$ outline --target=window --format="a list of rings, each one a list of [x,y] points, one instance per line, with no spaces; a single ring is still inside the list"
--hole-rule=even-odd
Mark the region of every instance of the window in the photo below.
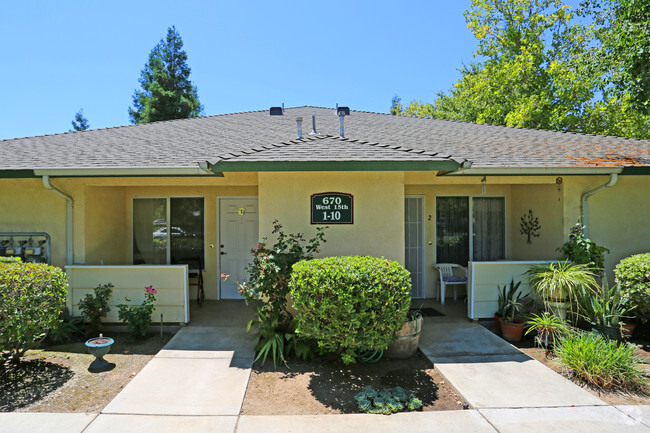
[[[204,267],[204,198],[181,198],[173,197],[171,198],[134,198],[133,203],[133,264],[187,264],[192,268]]]
[[[437,263],[454,263],[466,266],[469,259],[469,201],[468,197],[437,197],[436,202],[436,259]]]
[[[501,197],[436,197],[436,262],[441,263],[455,263],[466,266],[469,261],[491,261],[505,259],[505,199]]]

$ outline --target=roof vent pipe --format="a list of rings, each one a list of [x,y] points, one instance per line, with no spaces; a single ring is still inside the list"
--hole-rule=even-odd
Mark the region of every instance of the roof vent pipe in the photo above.
[[[311,130],[310,135],[316,135],[318,134],[316,128],[316,119],[315,121],[316,116],[314,114],[312,117],[312,132]]]
[[[303,138],[302,129],[302,117],[298,117],[296,118],[297,128],[297,135],[299,139]]]
[[[345,113],[344,111],[340,111],[338,112],[339,120],[339,136],[342,138],[344,138],[344,121]]]

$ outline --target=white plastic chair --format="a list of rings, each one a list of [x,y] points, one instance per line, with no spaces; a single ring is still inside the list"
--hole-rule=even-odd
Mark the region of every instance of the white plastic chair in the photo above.
[[[441,304],[444,305],[445,301],[446,285],[453,285],[454,291],[454,300],[457,300],[457,285],[465,285],[467,288],[467,269],[457,264],[445,263],[438,263],[433,266],[439,271],[439,284],[436,299],[440,299]],[[458,275],[454,273],[455,269],[464,273],[464,275]]]

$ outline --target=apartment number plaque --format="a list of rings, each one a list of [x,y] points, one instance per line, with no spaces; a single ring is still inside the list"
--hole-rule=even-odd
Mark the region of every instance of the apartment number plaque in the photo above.
[[[334,192],[326,192],[311,195],[311,224],[353,224],[354,215],[353,210],[353,195],[344,193]]]

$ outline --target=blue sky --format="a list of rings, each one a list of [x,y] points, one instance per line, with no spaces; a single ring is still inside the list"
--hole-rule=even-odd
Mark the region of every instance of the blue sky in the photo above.
[[[3,64],[1,68],[0,139],[65,132],[69,130],[75,113],[82,107],[92,129],[129,124],[128,111],[140,72],[152,48],[166,33],[168,27],[175,25],[183,39],[192,71],[191,78],[197,87],[206,115],[264,109],[284,102],[286,106],[314,105],[332,107],[337,103],[359,110],[388,112],[392,95],[399,94],[403,100],[432,100],[437,91],[447,90],[458,77],[458,67],[472,61],[476,44],[466,25],[462,14],[471,1],[300,1],[155,1],[68,2],[63,1],[4,1],[0,18],[0,35],[3,41]]]

